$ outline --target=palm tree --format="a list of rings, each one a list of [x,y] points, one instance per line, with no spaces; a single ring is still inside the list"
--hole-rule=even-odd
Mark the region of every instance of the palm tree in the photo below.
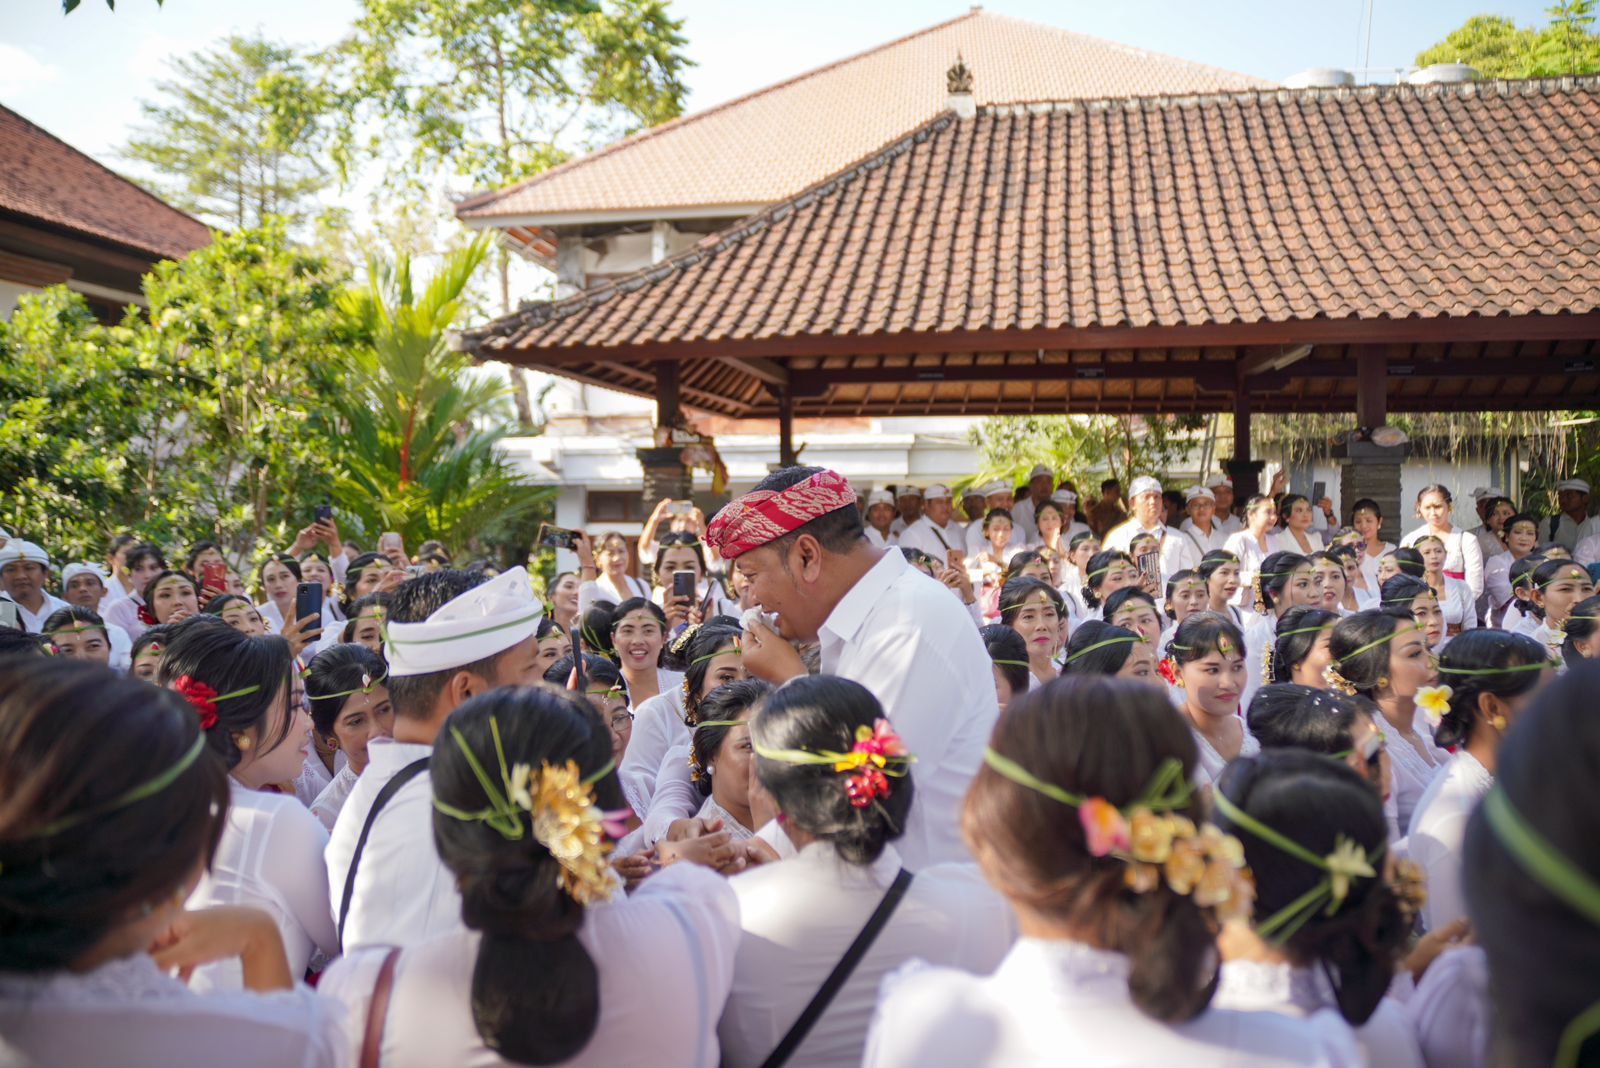
[[[465,288],[490,249],[482,239],[451,255],[420,292],[414,287],[410,259],[404,255],[394,264],[369,261],[367,285],[342,293],[338,304],[354,333],[367,340],[349,350],[344,389],[336,402],[347,422],[348,444],[341,457],[345,467],[335,478],[335,495],[374,537],[379,530],[398,530],[412,546],[432,537],[458,547],[490,527],[514,523],[546,502],[552,491],[532,487],[506,460],[497,445],[514,427],[507,386],[474,367],[469,357],[451,350],[446,335],[463,310]]]

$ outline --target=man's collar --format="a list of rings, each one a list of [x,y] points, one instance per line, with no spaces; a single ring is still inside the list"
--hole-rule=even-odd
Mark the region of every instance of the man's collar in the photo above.
[[[868,614],[888,589],[911,566],[900,551],[891,549],[883,552],[879,560],[842,596],[819,629],[819,637],[825,634],[843,641],[851,641],[856,637]]]

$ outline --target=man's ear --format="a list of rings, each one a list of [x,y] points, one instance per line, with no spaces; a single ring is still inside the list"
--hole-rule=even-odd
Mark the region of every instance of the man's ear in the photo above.
[[[462,670],[454,672],[446,683],[445,691],[451,707],[456,707],[475,696],[489,691],[492,687],[490,683],[474,673]]]
[[[791,551],[795,564],[793,569],[797,578],[808,584],[815,584],[821,576],[823,551],[817,539],[809,534],[801,534],[797,539]]]

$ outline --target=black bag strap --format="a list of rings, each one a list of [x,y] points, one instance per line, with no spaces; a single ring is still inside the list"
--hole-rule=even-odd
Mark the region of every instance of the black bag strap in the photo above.
[[[379,814],[391,799],[407,784],[429,766],[430,757],[423,757],[403,767],[380,789],[369,811],[359,836],[348,868],[338,916],[337,931],[341,948],[346,921],[351,905],[358,867],[370,834]]]
[[[904,896],[913,878],[912,872],[902,868],[867,922],[808,1004],[777,1046],[762,1064],[761,1068],[779,1068],[788,1061],[846,982],[890,919]]]

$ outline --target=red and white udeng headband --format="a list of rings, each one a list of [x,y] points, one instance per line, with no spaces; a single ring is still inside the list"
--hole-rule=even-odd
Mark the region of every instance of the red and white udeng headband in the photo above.
[[[833,471],[823,470],[786,489],[775,491],[756,491],[737,498],[716,514],[703,538],[725,560],[730,561],[747,552],[776,540],[827,513],[856,504],[856,495],[847,480]]]

